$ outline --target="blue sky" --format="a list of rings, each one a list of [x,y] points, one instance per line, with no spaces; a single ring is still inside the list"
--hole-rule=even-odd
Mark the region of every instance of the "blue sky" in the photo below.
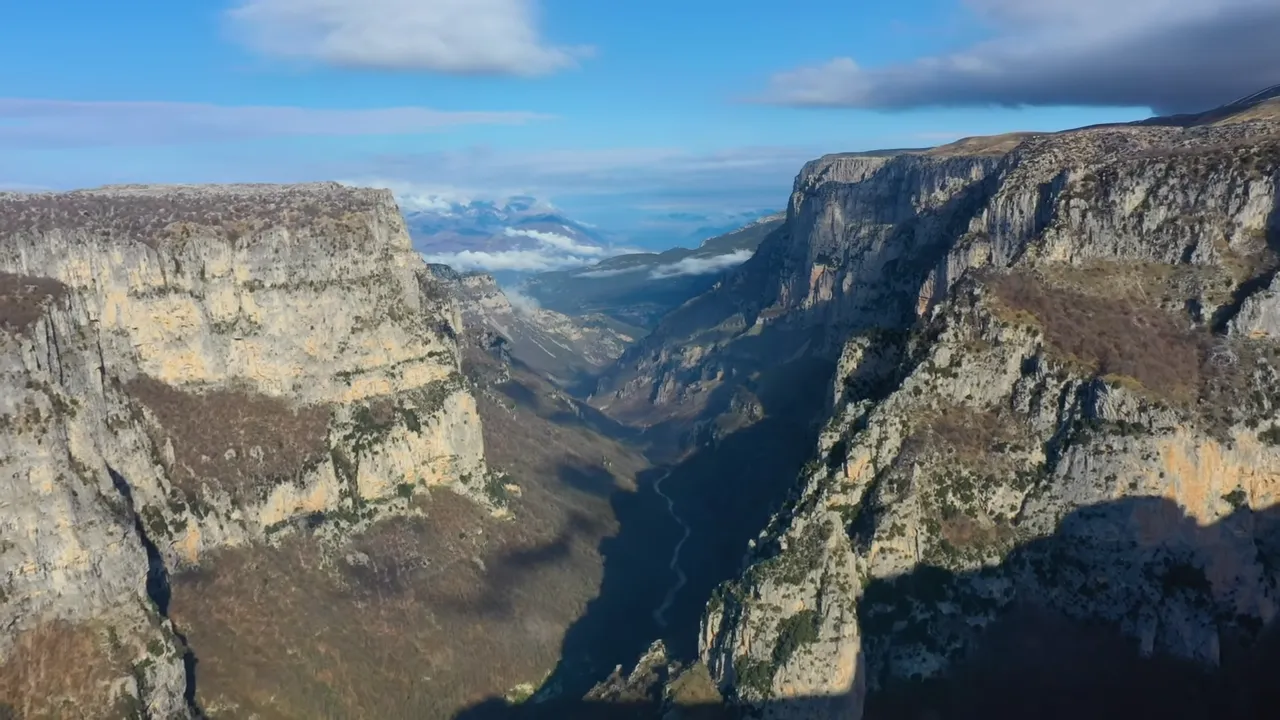
[[[391,185],[406,191],[481,196],[527,192],[549,200],[586,220],[627,232],[673,210],[715,215],[783,205],[801,162],[826,152],[938,144],[967,135],[1019,130],[1052,130],[1190,108],[1280,81],[1279,21],[1275,0],[1222,0],[1208,9],[1198,0],[1095,0],[814,0],[801,4],[743,0],[148,0],[8,2],[0,12],[0,186],[64,188],[121,182],[287,181],[333,179]]]

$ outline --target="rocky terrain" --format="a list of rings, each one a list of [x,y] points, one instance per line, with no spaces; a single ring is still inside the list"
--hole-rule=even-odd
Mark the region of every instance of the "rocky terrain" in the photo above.
[[[711,289],[668,315],[603,378],[591,402],[612,416],[651,428],[697,427],[696,442],[724,443],[770,414],[760,390],[818,376],[831,383],[812,460],[747,554],[745,571],[716,590],[703,615],[698,654],[730,701],[768,717],[1074,717],[1159,707],[1177,716],[1265,716],[1264,652],[1280,599],[1280,497],[1280,414],[1276,273],[1280,266],[1280,133],[1274,100],[1263,94],[1245,104],[1199,115],[1051,134],[975,138],[931,150],[832,155],[807,164],[796,180],[785,224],[764,240],[754,257]]]
[[[540,307],[536,302],[517,294],[514,304],[510,295],[502,290],[491,275],[479,273],[459,273],[444,265],[428,265],[431,271],[457,301],[462,312],[464,324],[470,329],[484,329],[501,338],[509,357],[562,385],[570,385],[612,363],[635,339],[630,333],[635,331],[604,315],[589,313],[567,315]]]
[[[0,475],[11,479],[0,491],[0,713],[6,717],[438,717],[494,691],[535,680],[554,665],[564,629],[594,593],[600,567],[595,545],[610,523],[608,504],[589,488],[573,489],[556,474],[573,468],[589,478],[606,458],[624,487],[641,461],[588,427],[552,423],[566,411],[493,400],[511,378],[487,384],[463,356],[476,352],[455,296],[414,253],[390,193],[319,184],[298,186],[116,187],[59,194],[0,194]],[[538,384],[515,397],[551,398],[555,390]]]
[[[829,708],[808,715],[853,717],[872,693],[944,675],[1016,607],[1032,607],[1068,622],[1102,623],[1134,643],[1138,657],[1176,657],[1211,667],[1250,648],[1276,613],[1279,535],[1268,511],[1277,501],[1280,466],[1272,425],[1277,419],[1275,332],[1268,319],[1280,240],[1280,128],[1264,119],[1219,124],[1101,128],[1023,139],[1007,153],[974,155],[965,147],[886,159],[827,158],[807,167],[798,180],[789,216],[799,234],[838,215],[841,241],[831,246],[812,233],[785,257],[795,270],[778,283],[775,303],[841,324],[848,336],[838,359],[832,414],[810,469],[757,543],[743,578],[722,588],[707,610],[701,652],[717,678],[748,703],[800,697],[829,697]],[[897,202],[861,205],[861,196],[897,190]],[[867,264],[881,268],[868,283]],[[885,218],[886,205],[904,214]]]
[[[1266,93],[1211,113],[1054,133],[973,138],[936,149],[829,155],[801,168],[784,221],[763,227],[753,256],[660,316],[643,339],[614,323],[514,304],[490,278],[427,266],[415,252],[390,193],[333,186],[121,187],[0,198],[0,467],[13,481],[0,492],[0,717],[453,717],[605,717],[948,718],[1274,715],[1280,568],[1280,103]],[[572,397],[569,379],[599,372],[589,399]]]

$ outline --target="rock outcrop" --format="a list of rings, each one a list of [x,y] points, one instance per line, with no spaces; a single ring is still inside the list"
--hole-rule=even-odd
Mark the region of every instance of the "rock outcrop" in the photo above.
[[[1252,110],[1242,119],[1100,127],[1050,135],[977,139],[923,153],[826,157],[805,167],[796,183],[786,227],[767,241],[754,259],[699,302],[716,308],[681,326],[677,312],[663,333],[625,355],[624,377],[609,388],[608,402],[684,403],[743,373],[746,338],[774,327],[811,328],[771,352],[828,353],[836,367],[830,416],[815,456],[786,504],[754,544],[742,577],[722,587],[708,607],[701,632],[701,657],[724,690],[770,717],[860,717],[867,696],[951,673],[1014,608],[1034,608],[1064,621],[1100,624],[1134,646],[1135,657],[1175,657],[1210,668],[1246,651],[1280,610],[1280,525],[1272,508],[1280,499],[1280,345],[1276,344],[1275,278],[1280,254],[1280,125]]]
[[[0,701],[22,716],[42,716],[43,702],[83,708],[138,706],[146,717],[181,718],[194,709],[183,640],[167,619],[167,571],[193,568],[213,549],[266,542],[302,524],[338,538],[384,514],[405,511],[413,494],[444,486],[487,505],[487,473],[476,403],[460,373],[459,313],[413,251],[391,193],[318,184],[301,186],[117,187],[58,194],[0,194],[0,475],[9,479],[0,489]],[[68,637],[95,653],[55,663],[44,642],[76,647]]]
[[[491,275],[480,273],[459,273],[444,265],[429,265],[434,277],[450,288],[459,305],[465,325],[472,330],[486,329],[502,337],[512,358],[545,375],[561,385],[568,385],[612,363],[636,338],[619,328],[617,322],[601,314],[571,316],[543,308],[530,298],[505,292]]]

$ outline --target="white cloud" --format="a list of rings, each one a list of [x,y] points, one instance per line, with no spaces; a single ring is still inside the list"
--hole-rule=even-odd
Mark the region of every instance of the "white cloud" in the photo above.
[[[458,270],[541,272],[585,266],[598,261],[598,257],[587,257],[549,253],[543,249],[535,249],[500,251],[493,252],[483,251],[463,251],[452,253],[424,254],[424,259],[429,263],[448,265]]]
[[[503,293],[517,313],[529,315],[541,309],[540,303],[535,299],[522,293],[518,289],[512,288],[503,288]]]
[[[559,47],[547,43],[539,31],[538,10],[535,0],[243,0],[227,14],[239,38],[261,53],[278,57],[313,61],[345,67],[400,70],[418,70],[460,74],[541,75],[571,67],[592,51],[585,47]]]
[[[990,39],[953,53],[879,67],[864,67],[848,56],[776,74],[761,101],[792,106],[894,109],[937,106],[996,105],[1076,105],[1153,108],[1162,113],[1209,109],[1280,81],[1280,2],[1264,0],[964,0],[971,12],[995,32]]]
[[[496,251],[479,251],[467,250],[449,253],[423,254],[427,262],[445,264],[460,270],[542,272],[588,266],[597,262],[602,258],[622,251],[580,243],[563,235],[539,231],[507,228],[504,234],[510,237],[521,237],[533,239],[537,243],[535,247]]]
[[[326,109],[289,106],[233,106],[183,102],[83,101],[0,98],[0,146],[35,147],[95,147],[125,145],[147,145],[248,139],[281,136],[343,136],[415,134],[474,124],[523,124],[546,116],[524,112],[492,112],[442,111],[419,107],[402,107],[371,109]]]
[[[754,252],[750,250],[738,250],[731,253],[707,257],[687,257],[675,263],[659,266],[651,271],[650,278],[657,279],[688,275],[714,274],[742,264],[752,257]]]
[[[646,269],[644,266],[632,267],[609,269],[590,270],[578,272],[574,274],[576,277],[605,278],[640,272]]]
[[[561,251],[568,253],[591,256],[606,256],[611,254],[610,250],[599,246],[580,243],[567,236],[555,233],[524,229],[504,228],[504,234],[509,237],[527,237],[535,240],[550,249]]]

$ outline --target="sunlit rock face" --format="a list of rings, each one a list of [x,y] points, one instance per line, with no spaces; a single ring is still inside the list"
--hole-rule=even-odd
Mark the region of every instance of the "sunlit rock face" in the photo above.
[[[0,623],[10,630],[0,640],[0,688],[42,637],[89,638],[109,651],[103,666],[121,669],[98,695],[79,693],[71,702],[139,704],[155,718],[185,715],[182,645],[164,617],[163,569],[197,566],[208,550],[264,542],[305,523],[338,537],[388,513],[406,512],[414,493],[443,485],[488,505],[483,443],[474,400],[459,372],[459,312],[413,251],[391,193],[318,184],[293,186],[122,187],[58,194],[0,194],[0,476],[13,479],[0,487]],[[0,699],[19,710],[39,714],[38,698]]]
[[[1099,623],[1133,646],[1136,657],[1179,658],[1210,669],[1247,650],[1280,609],[1280,393],[1274,279],[1280,261],[1280,143],[1274,118],[1256,114],[1211,122],[1093,128],[1052,135],[977,139],[923,153],[827,157],[807,165],[797,180],[786,227],[724,286],[751,282],[761,300],[744,325],[813,323],[842,330],[829,352],[836,364],[831,412],[814,457],[787,503],[753,545],[742,577],[722,587],[706,610],[701,635],[701,658],[727,693],[773,717],[859,717],[866,695],[951,674],[1015,608],[1033,607],[1069,622]],[[698,349],[674,345],[635,356],[612,401],[637,393],[677,403],[694,378],[701,383],[747,331],[714,334],[703,326],[685,336],[710,338]]]

